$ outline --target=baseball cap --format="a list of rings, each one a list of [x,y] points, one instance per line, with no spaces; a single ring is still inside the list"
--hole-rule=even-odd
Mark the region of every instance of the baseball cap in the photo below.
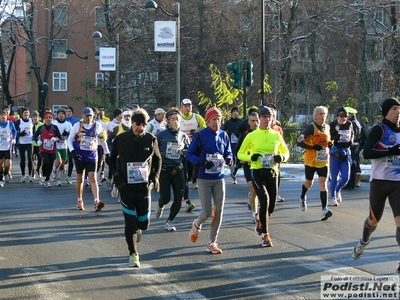
[[[161,108],[157,108],[155,111],[156,116],[158,114],[166,114],[166,112]]]
[[[89,107],[87,107],[83,109],[82,114],[87,116],[88,115],[94,115],[94,114],[93,110]]]
[[[181,103],[183,105],[192,104],[192,101],[190,99],[186,98],[182,100]]]

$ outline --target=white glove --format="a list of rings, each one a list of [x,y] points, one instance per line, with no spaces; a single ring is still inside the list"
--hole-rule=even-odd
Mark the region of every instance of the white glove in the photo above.
[[[37,145],[40,147],[42,145],[42,141],[38,140],[40,141],[37,141]]]
[[[51,140],[52,142],[56,142],[60,140],[56,137],[52,137]]]
[[[14,145],[16,144],[16,140],[14,139],[10,142]]]

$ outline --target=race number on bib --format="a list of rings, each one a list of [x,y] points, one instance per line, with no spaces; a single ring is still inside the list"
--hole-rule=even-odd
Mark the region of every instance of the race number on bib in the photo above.
[[[166,154],[166,158],[173,159],[178,159],[181,157],[181,153],[182,149],[180,149],[180,147],[178,143],[167,142]]]
[[[317,151],[316,161],[319,162],[326,162],[328,159],[328,152],[327,148],[324,148],[324,149]]]
[[[272,154],[264,154],[266,155],[262,155],[261,158],[262,168],[271,168],[274,162],[274,159]]]
[[[51,139],[44,139],[43,144],[43,148],[47,150],[53,150],[54,146],[54,142],[51,141]]]
[[[127,165],[127,182],[128,184],[147,183],[149,174],[148,163],[146,162],[128,162]]]
[[[96,137],[84,136],[81,137],[80,148],[82,150],[89,151],[93,151],[97,149]]]
[[[224,160],[222,155],[218,154],[207,154],[206,156],[206,160],[209,161],[213,162],[213,167],[210,169],[205,169],[205,173],[210,174],[217,174],[222,172],[224,164]]]

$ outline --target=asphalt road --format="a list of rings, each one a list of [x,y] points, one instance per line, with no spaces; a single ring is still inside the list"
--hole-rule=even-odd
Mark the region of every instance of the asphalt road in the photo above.
[[[141,268],[135,269],[127,267],[128,253],[123,233],[124,227],[123,217],[117,199],[111,198],[109,189],[103,184],[100,194],[106,205],[102,212],[96,214],[92,207],[92,197],[87,187],[84,194],[85,212],[76,212],[75,185],[65,185],[46,189],[37,183],[20,183],[17,160],[14,164],[14,180],[0,190],[0,299],[226,299],[320,299],[320,280],[322,275],[376,275],[393,274],[398,265],[398,248],[395,238],[395,227],[390,208],[387,206],[382,220],[362,258],[356,262],[351,256],[352,249],[360,236],[364,220],[368,212],[368,184],[363,182],[362,187],[351,191],[342,191],[343,203],[338,207],[333,208],[333,217],[324,222],[319,221],[321,212],[318,185],[313,186],[308,195],[308,210],[302,213],[298,207],[298,198],[300,193],[302,168],[282,166],[286,178],[282,180],[280,193],[286,201],[279,204],[270,221],[270,231],[274,244],[273,248],[262,248],[250,220],[251,215],[247,208],[247,188],[243,177],[239,177],[239,184],[234,186],[227,177],[227,196],[222,227],[218,241],[224,252],[220,255],[211,255],[204,250],[208,241],[209,227],[206,223],[196,244],[191,243],[188,234],[192,222],[200,212],[197,190],[191,190],[191,198],[198,207],[191,213],[186,213],[183,208],[176,219],[177,232],[165,232],[164,225],[169,208],[159,220],[154,217],[157,195],[153,194],[151,227],[144,234],[139,245]]]

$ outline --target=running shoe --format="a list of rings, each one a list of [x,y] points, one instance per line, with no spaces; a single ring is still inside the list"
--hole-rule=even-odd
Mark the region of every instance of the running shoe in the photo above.
[[[130,255],[128,265],[130,267],[135,267],[139,268],[140,266],[139,258],[139,254],[137,253],[132,253],[134,254]]]
[[[105,205],[103,201],[101,200],[96,200],[94,206],[95,212],[100,212]]]
[[[58,177],[56,182],[57,186],[62,186],[62,183],[60,179]]]
[[[89,186],[89,182],[88,179],[85,179],[84,182],[84,186],[87,187]]]
[[[335,197],[332,197],[331,201],[330,199],[329,202],[329,206],[339,206],[339,205]]]
[[[340,191],[336,193],[336,199],[338,204],[340,204],[342,201],[342,196]]]
[[[107,178],[106,181],[106,186],[109,187],[111,186],[111,179]]]
[[[29,182],[33,182],[34,180],[35,179],[31,176],[28,176]]]
[[[263,234],[261,237],[261,246],[264,247],[271,247],[273,246],[272,241],[272,240],[269,234]]]
[[[82,211],[84,210],[84,205],[83,200],[78,200],[77,203],[77,208],[76,206],[77,210]]]
[[[141,229],[137,229],[136,232],[137,236],[136,241],[139,242],[140,242],[142,235],[142,230]]]
[[[195,190],[198,189],[198,185],[196,181],[194,184],[193,190],[194,188]]]
[[[186,202],[186,212],[190,213],[195,207],[195,205],[189,201],[190,202]]]
[[[198,240],[199,234],[201,232],[201,228],[198,226],[197,225],[197,220],[198,219],[194,220],[192,224],[192,228],[189,235],[191,241],[194,243]]]
[[[44,183],[44,187],[47,188],[51,188],[51,185],[49,181],[45,181]]]
[[[252,213],[251,222],[253,224],[257,223],[256,222],[256,217],[255,213]]]
[[[218,247],[218,245],[215,241],[213,242],[209,242],[207,245],[207,252],[209,252],[213,254],[222,254],[222,250]]]
[[[326,207],[322,210],[321,221],[325,221],[326,220],[330,217],[332,216],[332,211],[328,208]]]
[[[307,208],[306,199],[307,199],[305,195],[304,199],[300,198],[299,205],[299,209],[304,212],[305,210],[306,212]]]
[[[118,197],[119,191],[115,184],[114,184],[111,192],[111,196],[114,198]]]
[[[45,177],[41,177],[40,180],[39,184],[42,185],[44,185],[45,181]]]
[[[278,202],[284,202],[284,198],[279,195],[277,195],[276,200]]]
[[[66,179],[67,184],[72,184],[72,180],[71,177],[67,177],[67,181]]]
[[[236,178],[235,178],[232,183],[234,184],[238,184],[238,182]]]
[[[170,231],[176,231],[176,227],[172,224],[172,221],[167,221],[165,224],[165,230]]]
[[[56,172],[53,171],[51,174],[50,179],[53,183],[54,182],[56,178]]]
[[[360,259],[363,254],[364,248],[368,245],[370,241],[368,240],[367,242],[363,242],[362,239],[360,239],[357,245],[354,247],[352,256],[354,260],[355,259]]]
[[[159,205],[157,205],[155,209],[155,216],[156,218],[160,218],[162,216],[164,209],[164,205],[163,207],[159,207]]]
[[[0,181],[0,187],[3,188],[5,183],[3,182],[5,181]]]
[[[25,175],[24,174],[21,178],[21,183],[25,183],[26,181]]]
[[[251,192],[248,192],[248,198],[247,207],[249,211],[252,211],[252,209],[250,201]]]
[[[11,180],[10,175],[6,174],[8,175],[5,175],[5,182],[7,183]]]

